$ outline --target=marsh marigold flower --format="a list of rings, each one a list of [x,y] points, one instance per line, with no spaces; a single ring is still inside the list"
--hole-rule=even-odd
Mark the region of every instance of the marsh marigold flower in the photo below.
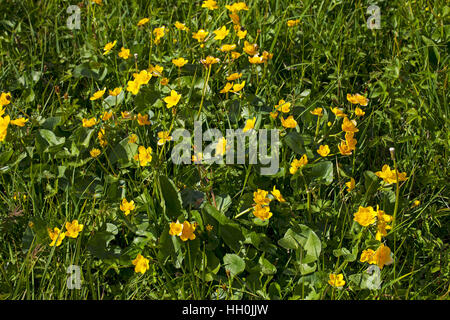
[[[20,127],[24,127],[26,122],[28,122],[28,119],[22,117],[14,120],[12,120],[10,122],[10,124],[15,125]]]
[[[281,99],[275,107],[276,110],[281,112],[286,113],[290,112],[291,103],[289,102],[284,101],[286,100]]]
[[[234,81],[242,77],[242,73],[234,73],[232,74],[226,78],[229,81]]]
[[[109,95],[113,96],[117,96],[121,93],[122,89],[121,87],[117,87],[112,90],[109,90]]]
[[[99,156],[101,152],[99,149],[95,148],[94,148],[90,150],[90,154],[92,158],[95,158]]]
[[[157,143],[159,146],[163,145],[167,142],[170,141],[172,141],[172,135],[171,137],[169,131],[159,131],[157,135],[159,139]]]
[[[103,55],[106,55],[110,53],[110,52],[115,46],[117,42],[117,40],[115,40],[112,42],[107,43],[104,47],[104,51]]]
[[[364,116],[365,113],[361,108],[357,107],[355,109],[355,115],[358,116]]]
[[[323,115],[323,108],[319,108],[321,107],[317,108],[313,109],[315,110],[310,111],[311,114],[316,115],[319,117],[322,117]]]
[[[194,232],[196,228],[196,224],[192,224],[187,221],[184,221],[183,223],[182,232],[180,236],[181,241],[194,240],[196,237],[194,233]]]
[[[82,121],[82,126],[85,127],[91,127],[97,124],[97,122],[98,122],[96,118],[87,119],[83,118]]]
[[[330,273],[328,282],[331,286],[336,287],[342,287],[344,286],[346,282],[343,279],[343,274],[331,274]]]
[[[238,52],[233,52],[235,51],[231,52],[231,57],[233,60],[237,59],[242,55]]]
[[[120,205],[120,210],[123,211],[126,216],[132,211],[135,210],[135,205],[133,200],[132,199],[129,203],[125,197],[124,199],[123,197],[122,202]]]
[[[354,178],[351,178],[350,181],[345,183],[345,184],[347,187],[347,192],[351,192],[355,187],[355,182]]]
[[[233,13],[238,12],[242,10],[244,10],[248,11],[249,9],[247,5],[243,2],[237,2],[230,5],[226,5],[225,7]]]
[[[153,31],[153,33],[155,36],[154,42],[157,46],[160,42],[160,40],[165,34],[165,27],[163,26],[161,27],[155,28]]]
[[[203,42],[208,34],[208,32],[203,29],[198,30],[195,34],[194,32],[192,38],[196,39],[199,42]]]
[[[305,154],[299,159],[301,160],[295,159],[293,160],[291,164],[290,171],[291,174],[295,174],[298,170],[300,168],[304,167],[308,162],[308,160],[306,154]]]
[[[11,95],[8,91],[8,93],[2,92],[0,95],[0,109],[4,106],[10,104],[11,100]]]
[[[221,27],[221,28],[214,31],[213,32],[216,36],[215,35],[214,40],[222,40],[229,34],[229,30],[224,26]]]
[[[362,226],[366,227],[375,222],[375,219],[377,214],[371,206],[367,207],[365,207],[359,206],[358,212],[354,213],[354,218],[353,220],[357,222]]]
[[[360,131],[356,127],[357,124],[355,120],[350,120],[346,117],[345,117],[342,124],[342,131],[347,132],[352,132],[354,133]]]
[[[272,191],[271,192],[272,195],[280,202],[286,202],[286,201],[281,194],[280,190],[276,189],[276,186],[274,186]]]
[[[329,146],[327,145],[321,145],[317,151],[319,155],[323,156],[321,157],[326,157],[330,152]]]
[[[134,156],[134,160],[138,161],[140,166],[146,166],[152,161],[152,157],[151,152],[152,154],[152,148],[150,147],[146,148],[143,146],[139,146],[138,150],[138,154],[137,154]]]
[[[137,26],[142,26],[149,22],[149,18],[144,18],[140,20],[139,21],[137,24]]]
[[[7,133],[7,129],[9,125],[10,121],[10,116],[8,115],[4,117],[1,117],[0,115],[0,142],[4,141],[6,137]]]
[[[202,6],[203,8],[207,8],[209,10],[214,10],[219,8],[216,1],[212,0],[204,0]]]
[[[100,90],[94,93],[92,97],[90,97],[90,100],[93,101],[98,99],[102,97],[104,94],[106,90],[105,88],[104,90]]]
[[[180,224],[178,220],[175,222],[170,223],[170,227],[169,234],[173,236],[180,236],[182,232],[183,226],[184,225]]]
[[[185,24],[178,21],[177,20],[174,24],[177,29],[183,31],[187,31],[190,29],[188,28],[187,28]]]
[[[129,137],[128,143],[133,144],[131,143],[136,143],[138,141],[138,137],[137,135],[133,133],[133,135],[132,133]]]
[[[347,94],[347,99],[350,103],[354,104],[358,104],[362,106],[367,106],[369,100],[365,97],[357,93],[358,94],[351,95],[353,94]]]
[[[172,59],[172,63],[178,67],[180,68],[184,66],[184,65],[188,63],[188,60],[185,59],[181,57],[180,58],[174,59]]]
[[[67,231],[65,232],[65,236],[72,238],[77,238],[79,234],[83,229],[84,225],[78,223],[78,220],[74,220],[70,223],[71,222],[66,222],[65,226]]]
[[[295,128],[297,126],[297,122],[296,121],[291,114],[287,119],[284,119],[281,115],[280,119],[283,127],[288,128]]]
[[[130,50],[123,47],[122,47],[120,52],[118,54],[119,57],[125,60],[129,58],[131,56],[130,51]]]
[[[256,204],[263,205],[267,205],[270,203],[271,199],[267,197],[268,193],[269,192],[261,189],[256,189],[258,190],[253,193],[253,199]]]
[[[260,219],[264,221],[271,218],[272,214],[272,212],[270,212],[270,207],[268,206],[261,206],[260,204],[256,204],[253,208],[253,214]]]
[[[244,129],[243,127],[243,132],[246,132],[254,128],[255,123],[256,121],[256,117],[254,117],[251,119],[246,120],[246,123]]]
[[[348,116],[343,112],[343,110],[336,107],[334,108],[331,109],[331,110],[336,116],[337,117],[344,117]]]
[[[223,137],[221,137],[218,142],[216,146],[215,151],[216,156],[224,155],[226,151],[227,144],[227,140]]]
[[[252,44],[247,41],[245,41],[243,51],[249,55],[252,56],[254,56],[258,54],[258,45],[256,44]]]
[[[201,59],[200,62],[206,67],[208,67],[219,62],[221,60],[218,58],[216,58],[212,56],[208,56],[204,59]]]
[[[381,243],[377,250],[375,252],[370,262],[368,263],[375,264],[382,270],[385,265],[389,265],[393,263],[393,260],[391,256],[391,252],[390,248]]]
[[[134,80],[130,81],[128,81],[126,90],[134,95],[137,95],[140,89],[140,85],[138,81]]]
[[[233,85],[233,83],[226,83],[225,87],[221,90],[220,89],[220,93],[227,93],[232,89]]]
[[[133,260],[132,263],[135,267],[135,273],[140,273],[144,274],[149,268],[149,260],[144,257],[140,254],[138,254],[136,258],[136,259]]]
[[[235,93],[238,92],[244,88],[246,81],[241,82],[243,83],[237,83],[233,85],[233,89],[230,91]]]
[[[177,105],[181,97],[182,96],[175,91],[176,90],[171,90],[171,95],[164,98],[164,100],[166,103],[166,107],[168,108],[172,108],[172,107]]]
[[[294,20],[288,20],[287,22],[287,26],[289,27],[293,27],[299,24],[300,24],[300,20],[298,19]]]
[[[149,115],[148,114],[142,115],[139,113],[138,112],[137,120],[139,125],[141,126],[150,125],[151,123],[149,119]]]
[[[236,44],[224,44],[226,45],[222,45],[219,50],[223,52],[228,52],[234,50],[236,48]]]
[[[389,184],[396,183],[397,183],[397,176],[398,174],[398,182],[405,181],[409,178],[406,176],[406,172],[401,173],[397,171],[397,175],[395,170],[391,170],[389,166],[390,165],[383,165],[382,170],[383,171],[378,171],[374,173],[378,176],[378,177],[383,179],[384,182]]]
[[[53,232],[49,227],[48,230],[48,234],[52,241],[49,245],[52,246],[60,246],[62,242],[65,237],[65,233],[60,230],[59,228],[55,227],[53,230]]]

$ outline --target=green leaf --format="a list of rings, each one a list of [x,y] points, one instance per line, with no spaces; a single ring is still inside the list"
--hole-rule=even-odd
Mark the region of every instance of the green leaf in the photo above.
[[[242,258],[235,254],[226,254],[223,259],[226,270],[230,270],[229,271],[232,277],[244,271],[245,269],[245,262]]]
[[[262,255],[259,260],[259,263],[261,267],[261,272],[266,275],[271,275],[276,274],[277,270],[277,268],[271,263],[266,259]]]
[[[163,201],[162,205],[165,210],[166,215],[172,220],[176,219],[181,213],[182,207],[182,201],[181,197],[174,184],[172,180],[165,176],[159,176],[159,180],[162,194],[162,199]]]
[[[309,175],[311,177],[316,180],[320,182],[324,182],[327,186],[333,182],[333,165],[331,161],[321,161],[311,166],[312,169]]]
[[[50,152],[55,151],[64,145],[65,141],[65,137],[57,137],[52,131],[44,129],[40,129],[39,132],[39,136],[47,143],[47,147],[42,151],[46,152]]]

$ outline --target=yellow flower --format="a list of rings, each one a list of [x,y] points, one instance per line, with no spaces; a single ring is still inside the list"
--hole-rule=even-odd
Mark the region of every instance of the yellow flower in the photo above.
[[[219,92],[222,93],[226,93],[230,91],[233,86],[233,83],[227,83],[224,88]]]
[[[90,97],[90,99],[91,101],[96,100],[102,97],[104,94],[106,90],[105,88],[104,90],[100,90],[94,93],[92,97]]]
[[[391,252],[390,248],[381,243],[379,247],[375,252],[374,255],[369,263],[373,264],[377,264],[380,269],[383,269],[384,265],[389,265],[393,263],[393,260],[391,256]]]
[[[0,142],[4,141],[6,137],[7,133],[7,129],[10,122],[10,116],[8,115],[4,117],[1,117],[0,115]]]
[[[246,53],[251,56],[256,56],[254,55],[258,54],[258,48],[257,44],[252,44],[247,41],[245,41],[243,51]]]
[[[181,22],[177,21],[174,24],[175,26],[178,30],[187,31],[190,29],[186,27],[184,23],[179,23]]]
[[[288,20],[287,22],[287,26],[289,27],[293,27],[299,24],[300,22],[300,20],[298,19],[294,20]]]
[[[143,85],[148,84],[148,83],[152,76],[152,74],[147,72],[147,70],[143,70],[138,73],[133,73],[134,81],[136,81],[139,85]]]
[[[0,108],[6,105],[10,104],[11,100],[11,94],[9,92],[7,93],[2,92],[0,96]]]
[[[132,133],[129,137],[128,143],[133,144],[131,143],[136,143],[138,139],[138,136],[137,135],[133,133],[133,135]]]
[[[246,123],[244,129],[243,127],[243,132],[246,132],[254,128],[255,123],[256,121],[256,117],[254,117],[251,119],[246,120]]]
[[[229,81],[234,81],[242,77],[242,73],[234,73],[232,74],[226,78]]]
[[[149,260],[144,257],[140,254],[138,254],[136,258],[136,259],[133,260],[132,263],[135,267],[135,273],[140,273],[144,274],[149,268]]]
[[[262,58],[263,62],[267,62],[267,61],[272,59],[273,58],[273,54],[266,51],[263,51],[262,56]]]
[[[344,141],[342,141],[338,146],[338,148],[341,154],[347,156],[352,154],[352,150],[354,150]]]
[[[364,116],[365,113],[361,108],[357,107],[355,109],[355,115],[358,116]]]
[[[271,199],[267,197],[268,193],[269,192],[261,189],[256,189],[258,190],[253,193],[253,199],[256,204],[263,205],[267,205],[270,203]]]
[[[176,222],[174,222],[170,223],[170,227],[169,234],[173,236],[180,236],[182,233],[183,225],[179,223],[178,219]]]
[[[355,104],[359,104],[362,106],[367,106],[369,100],[365,97],[357,93],[358,94],[353,95],[351,94],[347,94],[347,99],[350,103]]]
[[[209,67],[210,65],[218,63],[221,60],[212,56],[208,56],[204,59],[201,59],[200,61],[205,67]]]
[[[223,52],[228,52],[234,50],[236,48],[236,44],[224,44],[226,45],[222,45],[219,50]]]
[[[420,200],[415,200],[413,203],[413,207],[412,205],[413,208],[419,206],[421,204]]]
[[[194,32],[192,37],[195,39],[199,42],[203,42],[205,38],[208,34],[208,32],[203,29],[198,30],[195,34]]]
[[[102,4],[102,0],[91,0],[92,2],[98,4],[98,5]]]
[[[238,52],[233,52],[235,51],[231,52],[231,56],[233,60],[237,59],[242,55]]]
[[[252,64],[260,64],[264,63],[264,61],[262,57],[261,57],[257,54],[252,57],[248,57],[249,62]]]
[[[28,119],[22,117],[14,120],[12,120],[10,122],[10,124],[15,125],[20,127],[24,127],[26,122],[28,122]]]
[[[383,171],[378,171],[374,173],[378,176],[378,177],[383,179],[385,183],[391,184],[393,183],[397,183],[397,179],[395,170],[391,170],[389,166],[390,165],[383,165],[382,170]],[[409,178],[407,177],[406,176],[406,172],[401,173],[397,171],[398,179],[399,183],[401,181],[405,181]]]
[[[52,246],[60,246],[62,242],[65,237],[66,236],[64,232],[62,232],[59,228],[55,227],[53,231],[49,228],[48,229],[49,237],[50,237],[52,241],[49,245]]]
[[[105,135],[105,131],[102,127],[98,133],[98,139],[101,146],[104,147],[108,144],[107,143],[106,139],[104,139]]]
[[[127,111],[123,111],[122,113],[121,111],[121,115],[123,119],[131,119],[132,115],[131,116],[131,112]]]
[[[355,182],[354,178],[351,178],[349,182],[345,183],[345,184],[347,187],[347,192],[351,192],[355,187]]]
[[[191,224],[187,221],[184,221],[183,224],[182,232],[180,236],[181,241],[194,240],[196,237],[194,233],[196,226],[196,224]]]
[[[167,105],[165,106],[168,108],[172,108],[172,107],[177,105],[181,97],[182,96],[175,91],[176,90],[171,90],[171,95],[164,98],[164,102],[165,101]]]
[[[381,241],[381,238],[387,236],[387,230],[391,230],[391,226],[388,225],[388,223],[392,222],[393,218],[392,216],[388,215],[383,211],[379,209],[378,204],[377,207],[377,211],[376,209],[377,217],[377,230],[376,237],[375,235],[376,240]]]
[[[216,146],[215,152],[216,156],[225,154],[226,150],[226,146],[227,142],[225,138],[221,137],[218,142]]]
[[[124,59],[125,60],[129,58],[131,56],[130,51],[129,49],[124,49],[126,48],[122,47],[120,52],[118,54],[119,57]]]
[[[133,95],[137,95],[140,89],[140,85],[138,81],[134,80],[132,81],[128,81],[127,86],[127,91],[132,93]]]
[[[353,138],[354,136],[354,132],[348,131],[350,132],[346,132],[345,137],[346,143],[350,150],[355,150],[355,147],[357,143],[357,140]]]
[[[231,19],[233,24],[239,26],[240,24],[240,20],[239,16],[235,13],[230,13],[232,14],[229,14],[230,19]]]
[[[281,99],[275,107],[276,110],[281,112],[286,113],[290,112],[291,103],[289,102],[285,102],[285,100]]]
[[[214,31],[213,32],[216,36],[215,35],[214,40],[222,40],[229,34],[229,30],[224,26],[221,27],[221,28]]]
[[[244,28],[239,28],[236,32],[236,34],[240,40],[244,39],[245,38],[247,34],[247,30],[243,29]]]
[[[154,36],[155,34],[155,38],[154,42],[157,46],[160,42],[160,40],[165,34],[165,28],[163,25],[162,27],[156,28],[153,31]]]
[[[276,189],[276,186],[274,186],[272,191],[271,192],[272,195],[280,202],[284,202],[286,201],[281,194],[280,190]]]
[[[286,119],[285,119],[282,117],[280,117],[281,123],[282,121],[282,126],[286,128],[295,128],[297,126],[297,122],[294,119],[292,115],[291,115]]]
[[[332,108],[331,111],[338,117],[344,117],[348,116],[343,112],[343,110],[336,107],[334,108]]]
[[[335,275],[336,274],[331,274],[330,273],[328,282],[331,286],[336,287],[343,287],[345,284],[346,283],[344,279],[343,281],[343,274],[339,274]]]
[[[226,5],[225,7],[233,13],[238,12],[242,10],[244,10],[248,11],[249,9],[245,3],[243,2],[236,2],[238,3],[234,3],[231,5]]]
[[[150,66],[148,69],[148,72],[150,72],[152,76],[159,77],[157,76],[162,76],[162,73],[164,68],[162,66],[156,65],[155,66],[151,65]]]
[[[312,111],[310,111],[311,114],[316,115],[319,117],[322,117],[323,115],[323,108],[319,108],[321,107],[317,108],[316,108]]]
[[[139,21],[137,25],[138,26],[142,26],[149,22],[149,18],[144,18],[140,20]]]
[[[83,124],[81,125],[84,127],[91,127],[97,124],[97,119],[95,118],[87,119],[83,118],[82,121]]]
[[[300,168],[304,167],[308,162],[308,160],[306,154],[305,154],[299,159],[301,160],[296,159],[295,158],[291,164],[290,171],[291,174],[295,174],[298,170]]]
[[[366,227],[375,222],[375,218],[377,214],[371,206],[367,207],[365,207],[359,206],[358,212],[354,213],[354,218],[353,220],[357,222],[362,226]]]
[[[212,0],[204,0],[202,6],[204,8],[206,8],[210,10],[214,10],[219,8],[216,1]]]
[[[165,77],[160,80],[160,84],[165,86],[166,85],[169,83],[169,79]]]
[[[206,230],[209,232],[213,230],[213,226],[209,224],[206,225]]]
[[[185,59],[181,57],[182,58],[172,59],[172,63],[176,65],[176,66],[181,68],[182,67],[187,63],[188,63],[188,60]]]
[[[151,123],[149,119],[149,115],[148,114],[142,115],[139,113],[138,112],[137,121],[138,119],[138,124],[141,126],[148,125],[152,124]]]
[[[95,148],[94,147],[91,151],[90,149],[90,154],[92,158],[95,158],[99,156],[101,152],[99,149]]]
[[[112,90],[109,90],[109,95],[113,96],[117,96],[121,93],[122,89],[121,87],[117,87]]]
[[[256,204],[253,208],[253,214],[260,219],[264,221],[271,218],[272,214],[272,212],[270,212],[270,207],[268,206],[261,206],[260,204]]]
[[[195,153],[192,157],[192,162],[198,163],[202,163],[201,162],[203,158],[203,153],[197,153],[195,156]]]
[[[245,85],[245,81],[241,82],[243,83],[237,83],[233,85],[233,89],[231,90],[230,91],[235,93],[240,91],[241,90],[242,90]]]
[[[357,132],[360,130],[356,128],[356,124],[357,124],[355,120],[349,120],[346,116],[343,121],[342,126],[341,126],[343,131],[346,132]]]
[[[373,258],[375,253],[376,252],[371,249],[365,249],[367,250],[363,250],[362,254],[361,252],[360,262],[368,262],[373,261]]]
[[[321,157],[326,157],[330,152],[329,146],[327,145],[321,145],[317,151],[319,155],[323,156]]]
[[[133,200],[132,199],[129,203],[125,197],[124,199],[123,197],[122,202],[120,205],[120,210],[123,211],[126,216],[132,211],[135,210],[135,205]]]
[[[278,115],[278,112],[274,111],[272,112],[270,112],[270,117],[274,119],[276,119]]]
[[[159,139],[157,143],[159,146],[164,145],[167,141],[171,141],[172,140],[172,136],[168,135],[170,134],[169,131],[161,131],[157,133]]]
[[[143,146],[139,146],[138,150],[138,154],[137,154],[134,156],[134,160],[138,161],[140,166],[146,166],[152,161],[152,157],[151,152],[152,154],[152,148],[150,147],[146,148]]]
[[[84,225],[78,223],[78,220],[73,220],[72,223],[68,222],[66,222],[65,226],[67,231],[65,232],[65,236],[72,238],[77,238],[79,233],[83,230]]]
[[[115,39],[113,42],[111,42],[107,43],[104,47],[104,51],[103,55],[105,55],[109,54],[112,49],[113,49],[117,42]]]

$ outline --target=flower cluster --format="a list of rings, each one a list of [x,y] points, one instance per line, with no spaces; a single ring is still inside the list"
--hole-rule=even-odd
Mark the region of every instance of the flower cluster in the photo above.
[[[169,234],[173,236],[179,236],[182,241],[193,240],[197,237],[196,236],[194,232],[196,228],[197,224],[195,223],[191,223],[187,221],[185,221],[181,224],[178,220],[175,222],[170,223],[170,227]]]
[[[78,220],[74,220],[70,223],[71,222],[66,222],[65,226],[66,230],[66,232],[61,232],[63,231],[56,227],[53,228],[55,229],[48,228],[48,234],[52,241],[51,240],[50,246],[60,246],[62,242],[65,237],[73,238],[77,238],[79,234],[83,229],[84,225],[80,224],[79,224]]]

